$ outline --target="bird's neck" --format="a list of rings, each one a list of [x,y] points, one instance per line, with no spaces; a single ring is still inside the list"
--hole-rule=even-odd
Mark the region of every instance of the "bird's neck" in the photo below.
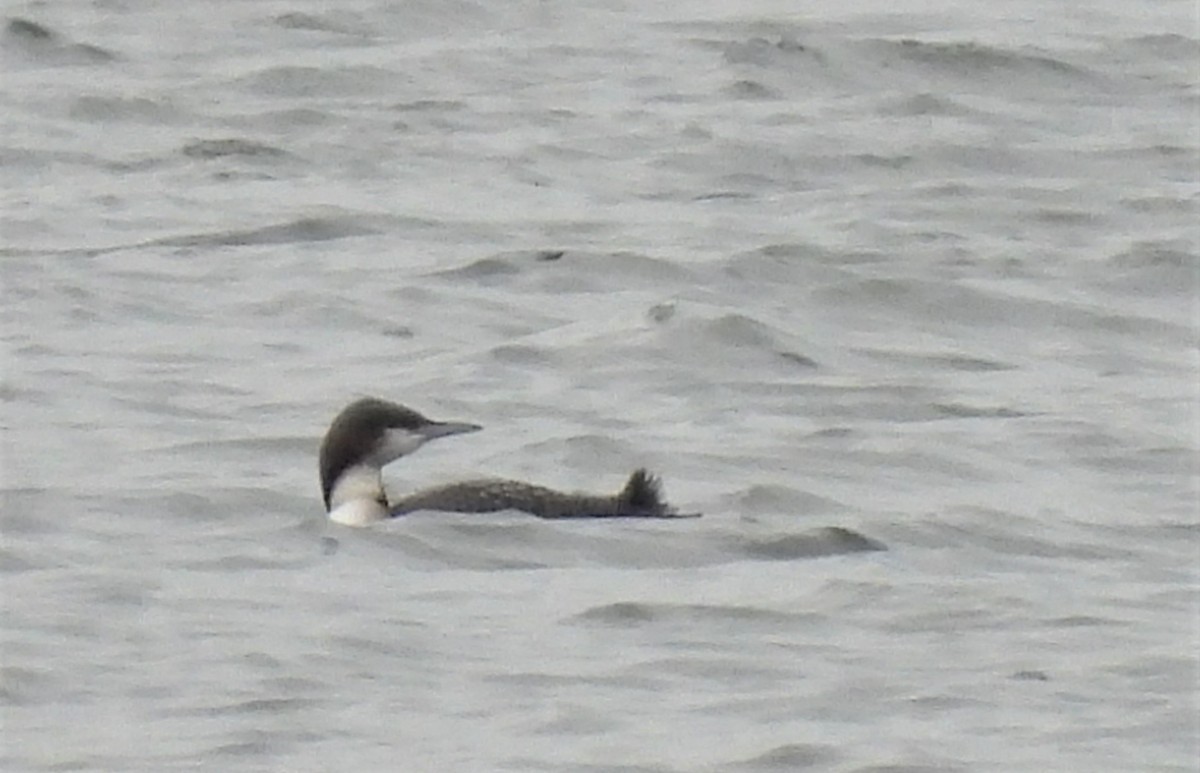
[[[334,522],[351,526],[363,526],[389,517],[389,508],[383,485],[380,467],[368,464],[360,464],[347,468],[338,478],[330,492],[328,517]]]

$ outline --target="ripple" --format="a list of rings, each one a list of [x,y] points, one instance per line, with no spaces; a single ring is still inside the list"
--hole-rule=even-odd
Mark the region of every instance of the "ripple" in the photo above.
[[[118,58],[113,52],[95,45],[69,42],[61,35],[45,25],[26,19],[14,17],[8,20],[3,34],[6,44],[6,49],[16,49],[22,52],[30,62],[57,65],[93,65],[110,63]]]
[[[741,624],[759,623],[773,627],[784,622],[794,622],[807,616],[779,612],[746,606],[690,604],[663,604],[636,602],[617,602],[591,608],[574,616],[574,620],[584,622],[596,622],[614,625],[636,625],[658,622],[735,622]]]
[[[751,558],[779,561],[821,557],[863,552],[885,551],[886,545],[850,529],[839,527],[825,527],[809,533],[790,535],[773,538],[748,540],[739,550]]]
[[[201,159],[212,159],[233,156],[256,158],[280,158],[288,155],[284,150],[253,141],[237,138],[227,138],[225,139],[200,140],[189,143],[182,148],[181,152],[184,156]]]
[[[816,768],[825,769],[841,757],[835,746],[804,744],[788,744],[773,748],[757,756],[733,763],[757,771],[792,771]]]

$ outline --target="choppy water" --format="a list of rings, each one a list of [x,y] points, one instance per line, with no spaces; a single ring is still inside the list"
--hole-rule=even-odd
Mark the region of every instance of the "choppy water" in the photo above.
[[[869,4],[537,2],[115,2],[10,3],[1,44],[4,341],[0,689],[3,770],[1015,771],[1197,770],[1198,523],[1198,71],[1200,40],[1194,3]],[[674,504],[707,515],[684,523],[547,523],[519,516],[419,515],[357,533],[324,526],[315,479],[315,444],[333,413],[362,393],[403,401],[435,417],[480,422],[488,431],[432,445],[387,473],[396,489],[488,473],[566,488],[615,489],[635,465],[659,471]],[[863,553],[857,534],[888,547]]]

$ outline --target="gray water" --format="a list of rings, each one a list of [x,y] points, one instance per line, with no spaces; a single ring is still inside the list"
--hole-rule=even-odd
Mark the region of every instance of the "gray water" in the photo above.
[[[1194,2],[1058,3],[533,2],[69,2],[8,4],[2,43],[0,166],[4,175],[0,714],[4,771],[392,771],[1169,771],[1198,769],[1198,570],[1200,38]],[[326,526],[316,485],[315,445],[340,406],[368,393],[403,402],[433,417],[481,423],[485,432],[435,443],[386,471],[393,490],[489,474],[605,492],[642,464],[661,474],[671,502],[704,518],[677,522],[546,522],[519,515],[415,515],[366,531]]]

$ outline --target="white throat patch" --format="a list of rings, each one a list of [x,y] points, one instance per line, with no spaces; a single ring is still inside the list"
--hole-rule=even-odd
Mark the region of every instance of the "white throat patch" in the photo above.
[[[401,457],[412,453],[425,443],[428,438],[423,434],[400,428],[387,428],[374,452],[371,461],[381,467]]]
[[[337,480],[330,491],[329,510],[329,518],[334,521],[348,525],[360,525],[388,518],[380,467],[368,464],[359,464],[346,469]]]

